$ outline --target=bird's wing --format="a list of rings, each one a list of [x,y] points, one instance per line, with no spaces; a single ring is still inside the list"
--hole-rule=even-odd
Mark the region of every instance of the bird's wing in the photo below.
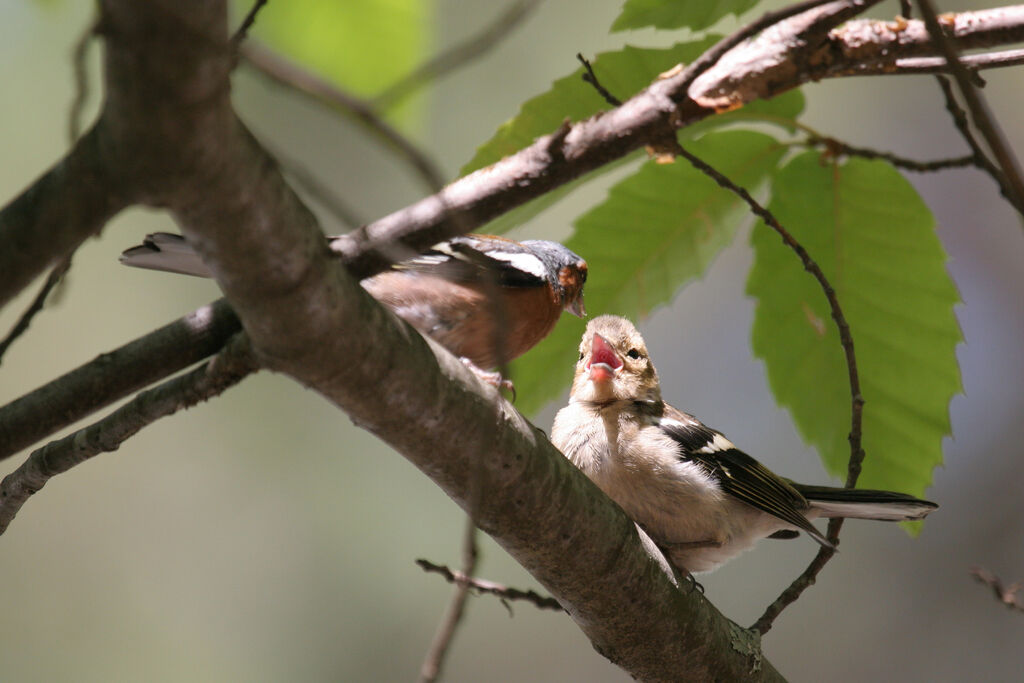
[[[540,287],[548,284],[547,270],[543,261],[527,247],[517,242],[503,238],[466,235],[439,243],[426,252],[395,265],[394,269],[427,273],[458,282],[477,282],[486,283],[487,278],[493,278],[496,285],[508,287]]]
[[[695,418],[667,405],[659,423],[660,429],[680,446],[679,458],[700,464],[706,471],[717,479],[725,492],[750,505],[805,531],[823,546],[833,546],[802,513],[808,508],[808,502],[794,487],[750,456],[740,450],[719,432],[708,427]]]

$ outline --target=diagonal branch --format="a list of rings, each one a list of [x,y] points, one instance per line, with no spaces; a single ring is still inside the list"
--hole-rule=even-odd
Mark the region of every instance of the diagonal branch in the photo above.
[[[241,324],[227,302],[220,300],[197,310],[144,336],[107,353],[57,378],[0,408],[0,459],[4,459],[126,396],[218,352],[231,336],[241,330]]]
[[[152,422],[220,394],[256,369],[245,336],[240,334],[217,357],[192,371],[145,392],[104,418],[86,428],[47,445],[33,452],[24,463],[0,482],[0,535],[4,532],[28,498],[39,491],[51,477],[66,471],[100,453],[117,450],[123,442]]]

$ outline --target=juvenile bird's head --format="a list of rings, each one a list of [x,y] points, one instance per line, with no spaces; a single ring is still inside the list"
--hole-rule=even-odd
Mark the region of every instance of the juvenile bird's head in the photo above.
[[[571,402],[610,403],[618,401],[630,401],[661,402],[658,376],[641,335],[630,321],[618,316],[604,315],[590,321],[582,338],[571,395]]]
[[[588,268],[585,260],[560,243],[544,240],[526,240],[521,243],[544,264],[545,278],[551,283],[553,291],[563,309],[582,319],[585,315],[583,289],[587,278]]]

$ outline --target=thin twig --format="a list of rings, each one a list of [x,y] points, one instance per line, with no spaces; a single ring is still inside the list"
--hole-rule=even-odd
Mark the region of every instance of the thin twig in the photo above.
[[[888,152],[850,145],[831,137],[812,135],[807,138],[803,144],[808,147],[824,146],[829,154],[834,157],[842,155],[884,160],[895,166],[914,172],[933,172],[953,168],[959,168],[973,165],[976,161],[974,155],[928,161],[924,162],[905,158]]]
[[[462,568],[460,573],[464,580],[455,582],[455,589],[446,614],[440,624],[433,640],[421,666],[419,682],[428,683],[437,680],[456,630],[463,616],[478,555],[475,518],[474,514],[467,514],[466,527],[463,548]],[[476,486],[477,491],[482,487]]]
[[[1024,612],[1024,602],[1020,597],[1023,586],[1020,582],[1014,582],[1006,587],[1000,578],[988,570],[981,567],[971,567],[970,574],[975,580],[991,588],[997,600],[1012,610]]]
[[[1009,67],[1024,64],[1024,49],[1012,49],[987,53],[967,55],[962,55],[959,60],[967,68],[972,82],[980,86],[985,83],[976,70]],[[948,73],[950,69],[944,57],[918,57],[897,59],[894,74],[929,73]]]
[[[959,106],[949,80],[943,76],[936,74],[935,79],[942,90],[947,110],[950,114],[955,126],[971,150],[973,164],[993,178],[999,188],[1003,197],[1012,204],[1012,201],[1003,172],[989,157],[976,138],[971,128],[965,111]]]
[[[417,172],[427,187],[433,192],[437,192],[444,184],[442,173],[414,143],[385,121],[364,101],[342,90],[320,77],[288,61],[271,50],[250,42],[240,46],[240,55],[259,72],[289,89],[302,94],[338,112],[352,116],[389,147],[407,161]]]
[[[506,602],[518,600],[528,602],[541,609],[564,611],[560,603],[552,597],[542,595],[531,589],[523,590],[486,580],[467,576],[461,572],[452,570],[447,566],[435,564],[423,558],[419,558],[414,562],[425,571],[439,574],[451,583],[465,583],[474,591],[481,594],[489,594],[497,596],[509,610],[511,615],[511,608]]]
[[[954,46],[945,33],[930,0],[916,0],[931,39],[945,58],[954,78],[972,116],[973,122],[985,139],[1001,172],[1000,177],[994,176],[999,183],[1004,197],[1016,208],[1019,213],[1024,214],[1024,182],[1019,165],[997,121],[990,111],[984,98],[972,82],[971,73],[961,61]]]
[[[141,393],[131,401],[104,418],[81,430],[44,446],[30,454],[24,463],[0,482],[0,535],[4,532],[28,498],[41,489],[49,479],[100,453],[117,450],[124,441],[158,419],[220,394],[257,369],[247,338],[240,333],[213,359],[190,372],[167,381],[153,389]]]
[[[233,49],[237,50],[247,36],[248,32],[255,22],[257,15],[262,8],[267,4],[268,0],[255,0],[253,5],[232,37],[231,42]]]
[[[622,101],[605,88],[600,82],[595,73],[589,60],[583,57],[581,53],[577,53],[576,58],[585,67],[585,72],[582,76],[582,80],[588,83],[597,90],[600,95],[604,98],[606,102],[615,107],[621,106]]]
[[[372,99],[372,105],[379,110],[386,110],[394,106],[430,81],[437,79],[491,50],[510,34],[515,27],[524,20],[541,0],[516,0],[491,24],[478,34],[463,42],[430,59],[385,89]]]
[[[39,292],[28,308],[24,311],[8,334],[0,343],[0,363],[8,347],[28,329],[34,316],[42,310],[48,297],[53,289],[57,286],[70,267],[71,263],[71,255],[68,255],[57,264],[51,271]]]

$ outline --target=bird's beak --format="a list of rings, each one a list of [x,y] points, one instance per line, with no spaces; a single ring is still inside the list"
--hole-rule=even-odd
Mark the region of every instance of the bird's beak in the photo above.
[[[586,314],[583,297],[582,293],[565,307],[565,310],[579,318],[584,318]]]
[[[587,367],[590,373],[590,380],[596,383],[601,383],[609,381],[614,377],[615,373],[623,367],[623,362],[608,341],[599,334],[595,333],[593,339],[590,359]]]

